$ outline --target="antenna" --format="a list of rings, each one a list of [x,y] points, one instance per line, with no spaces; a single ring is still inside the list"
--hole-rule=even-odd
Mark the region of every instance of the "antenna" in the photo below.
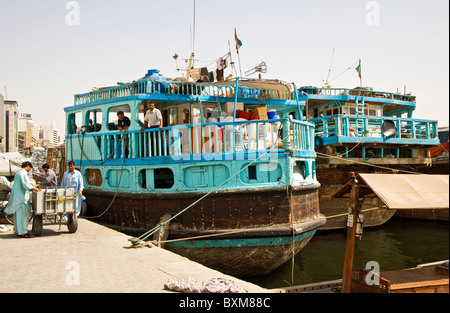
[[[196,0],[194,0],[194,4],[193,17],[193,27],[192,50],[192,54],[196,53],[195,52],[195,42],[196,26]]]
[[[333,47],[333,51],[332,55],[329,69],[327,78],[325,84],[326,85],[323,87],[329,88],[326,86],[329,86],[329,79],[332,68],[333,61],[335,52],[335,47]]]
[[[267,73],[267,66],[265,62],[263,60],[262,62],[246,72],[245,73],[246,76],[249,76],[255,73],[259,73],[259,79],[261,79],[261,73]]]

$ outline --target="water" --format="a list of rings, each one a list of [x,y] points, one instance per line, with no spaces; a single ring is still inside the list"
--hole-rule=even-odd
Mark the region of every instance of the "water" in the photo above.
[[[379,263],[381,271],[399,270],[414,267],[420,264],[445,260],[449,260],[449,223],[429,221],[392,219],[383,225],[375,228],[368,228],[364,229],[362,240],[356,240],[354,260],[354,268],[366,268],[366,264],[371,261],[375,261]],[[295,257],[294,268],[294,283],[292,283],[292,265],[290,261],[266,276],[260,277],[246,278],[246,280],[268,289],[277,288],[341,279],[343,270],[346,235],[345,231],[329,233],[318,232],[305,248]]]

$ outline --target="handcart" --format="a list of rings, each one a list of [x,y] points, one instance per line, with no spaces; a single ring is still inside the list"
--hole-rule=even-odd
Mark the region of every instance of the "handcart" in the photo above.
[[[44,220],[54,223],[59,223],[61,228],[62,223],[67,221],[67,225],[69,233],[75,233],[78,228],[77,210],[76,189],[75,187],[58,187],[54,188],[50,188],[39,191],[32,191],[32,210],[33,214],[32,231],[36,236],[40,236],[42,233]]]

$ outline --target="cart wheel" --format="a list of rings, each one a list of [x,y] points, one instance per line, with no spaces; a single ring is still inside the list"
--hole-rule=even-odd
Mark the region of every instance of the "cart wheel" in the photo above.
[[[4,217],[9,224],[14,225],[14,215],[12,214],[8,214],[4,213]],[[29,223],[32,220],[33,216],[33,214],[30,214],[30,217],[28,221]]]
[[[34,215],[32,225],[32,232],[36,235],[34,236],[39,236],[42,234],[43,226],[43,216],[41,215]]]
[[[68,215],[68,223],[67,221],[68,231],[71,233],[75,233],[77,231],[78,225],[78,219],[76,215],[76,213]]]
[[[10,215],[5,213],[4,216],[6,220],[9,224],[14,225],[14,215]]]

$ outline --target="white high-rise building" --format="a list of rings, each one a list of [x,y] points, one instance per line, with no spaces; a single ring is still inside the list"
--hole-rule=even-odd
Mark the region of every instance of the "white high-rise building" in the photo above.
[[[18,117],[18,105],[17,101],[11,100],[4,100],[3,96],[0,95],[0,135],[1,139],[0,148],[0,152],[18,152],[18,134],[19,130]]]
[[[42,141],[42,146],[45,147],[54,148],[58,146],[59,144],[59,134],[58,129],[52,126],[51,126],[44,125],[40,127],[40,136],[39,136]]]

